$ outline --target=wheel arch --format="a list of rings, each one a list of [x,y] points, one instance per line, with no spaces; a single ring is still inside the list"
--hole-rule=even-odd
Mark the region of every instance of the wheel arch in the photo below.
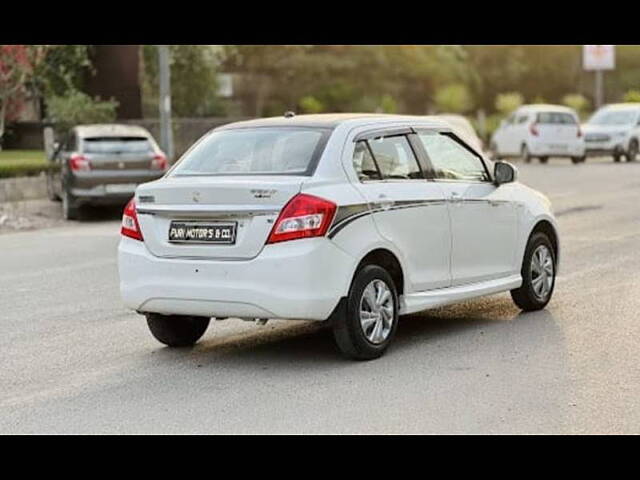
[[[540,232],[546,234],[550,241],[552,245],[554,251],[554,255],[556,259],[556,265],[558,264],[560,255],[560,249],[559,238],[558,233],[555,227],[550,221],[545,219],[541,219],[536,223],[531,231],[527,240],[527,244],[533,234]]]
[[[395,284],[398,295],[402,295],[405,290],[405,285],[404,270],[398,257],[393,252],[388,249],[382,247],[380,248],[376,248],[368,252],[358,263],[354,272],[354,277],[356,272],[366,264],[375,264],[380,266],[389,272]]]

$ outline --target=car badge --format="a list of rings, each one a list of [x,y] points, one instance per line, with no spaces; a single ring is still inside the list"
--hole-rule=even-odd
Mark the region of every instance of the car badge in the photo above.
[[[254,198],[272,198],[270,197],[278,191],[274,189],[273,189],[253,189],[250,191],[254,196]]]
[[[195,193],[194,191],[192,197],[194,202],[199,203],[200,201],[200,192],[196,191]]]
[[[124,169],[125,167],[125,166],[124,162],[119,162],[118,166],[120,169]]]

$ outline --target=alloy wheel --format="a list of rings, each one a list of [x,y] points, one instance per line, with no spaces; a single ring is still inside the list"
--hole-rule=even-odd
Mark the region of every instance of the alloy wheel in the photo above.
[[[531,283],[534,293],[538,299],[544,301],[550,293],[552,289],[554,280],[554,269],[553,258],[548,248],[544,244],[537,247],[532,256],[531,263]]]
[[[363,292],[360,302],[359,314],[361,327],[364,334],[368,341],[376,345],[384,342],[388,337],[392,329],[395,316],[394,311],[395,307],[394,302],[394,296],[388,285],[383,281],[379,279],[375,279],[369,283]]]

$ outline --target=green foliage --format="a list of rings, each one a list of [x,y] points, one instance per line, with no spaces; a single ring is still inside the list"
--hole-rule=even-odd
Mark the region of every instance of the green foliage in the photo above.
[[[497,95],[495,99],[495,109],[503,115],[507,115],[522,105],[524,101],[522,94],[515,92],[510,92],[508,93],[502,93]]]
[[[321,113],[324,109],[324,105],[318,100],[312,96],[305,96],[300,100],[299,104],[300,108],[303,113]]]
[[[56,124],[56,128],[62,131],[79,124],[106,123],[113,122],[116,117],[116,109],[119,103],[113,99],[106,101],[102,101],[98,98],[93,99],[86,94],[76,90],[72,90],[62,96],[54,96],[50,97],[48,102],[49,116],[50,121]]]
[[[5,178],[23,176],[34,176],[39,174],[49,168],[49,164],[46,160],[44,152],[37,150],[5,150],[0,152],[0,178]]]
[[[562,104],[574,109],[582,118],[590,108],[590,102],[584,95],[580,94],[566,94],[562,99]]]
[[[467,87],[463,84],[454,84],[437,88],[435,95],[435,103],[437,108],[440,112],[457,113],[465,113],[471,110],[473,106],[473,100]]]
[[[396,113],[398,108],[397,103],[391,95],[385,94],[380,100],[380,110],[384,113],[390,113],[388,114]]]
[[[635,89],[631,89],[626,92],[623,97],[623,101],[626,102],[640,102],[640,90]]]
[[[224,110],[217,93],[216,71],[217,59],[216,51],[212,46],[196,45],[169,45],[172,103],[172,113],[177,117],[193,117],[222,115]],[[143,45],[143,61],[144,65],[142,85],[143,99],[143,106],[146,116],[158,116],[158,97],[159,93],[158,60],[157,45]]]
[[[35,67],[32,86],[33,92],[45,98],[52,96],[62,96],[73,90],[82,90],[86,73],[91,71],[92,65],[89,57],[92,47],[88,45],[48,45],[46,46],[32,46],[32,48],[40,48],[43,61],[37,63]]]

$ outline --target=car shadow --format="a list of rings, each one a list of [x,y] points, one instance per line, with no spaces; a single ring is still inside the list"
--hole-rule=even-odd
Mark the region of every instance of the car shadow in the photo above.
[[[209,328],[214,331],[193,347],[176,349],[163,347],[158,350],[159,358],[175,361],[181,358],[214,368],[222,362],[247,365],[268,363],[272,368],[280,365],[319,368],[362,363],[351,361],[342,356],[335,345],[330,325],[326,323],[294,322],[279,322],[279,325],[260,327],[239,333],[216,336],[214,322]],[[464,302],[459,304],[401,317],[394,341],[384,356],[379,361],[399,355],[404,355],[416,350],[427,350],[436,343],[449,342],[458,343],[461,335],[481,336],[486,334],[499,335],[501,331],[508,335],[517,335],[519,330],[557,329],[554,317],[548,310],[526,313],[519,310],[508,297],[502,295]],[[558,332],[551,334],[557,336]]]

